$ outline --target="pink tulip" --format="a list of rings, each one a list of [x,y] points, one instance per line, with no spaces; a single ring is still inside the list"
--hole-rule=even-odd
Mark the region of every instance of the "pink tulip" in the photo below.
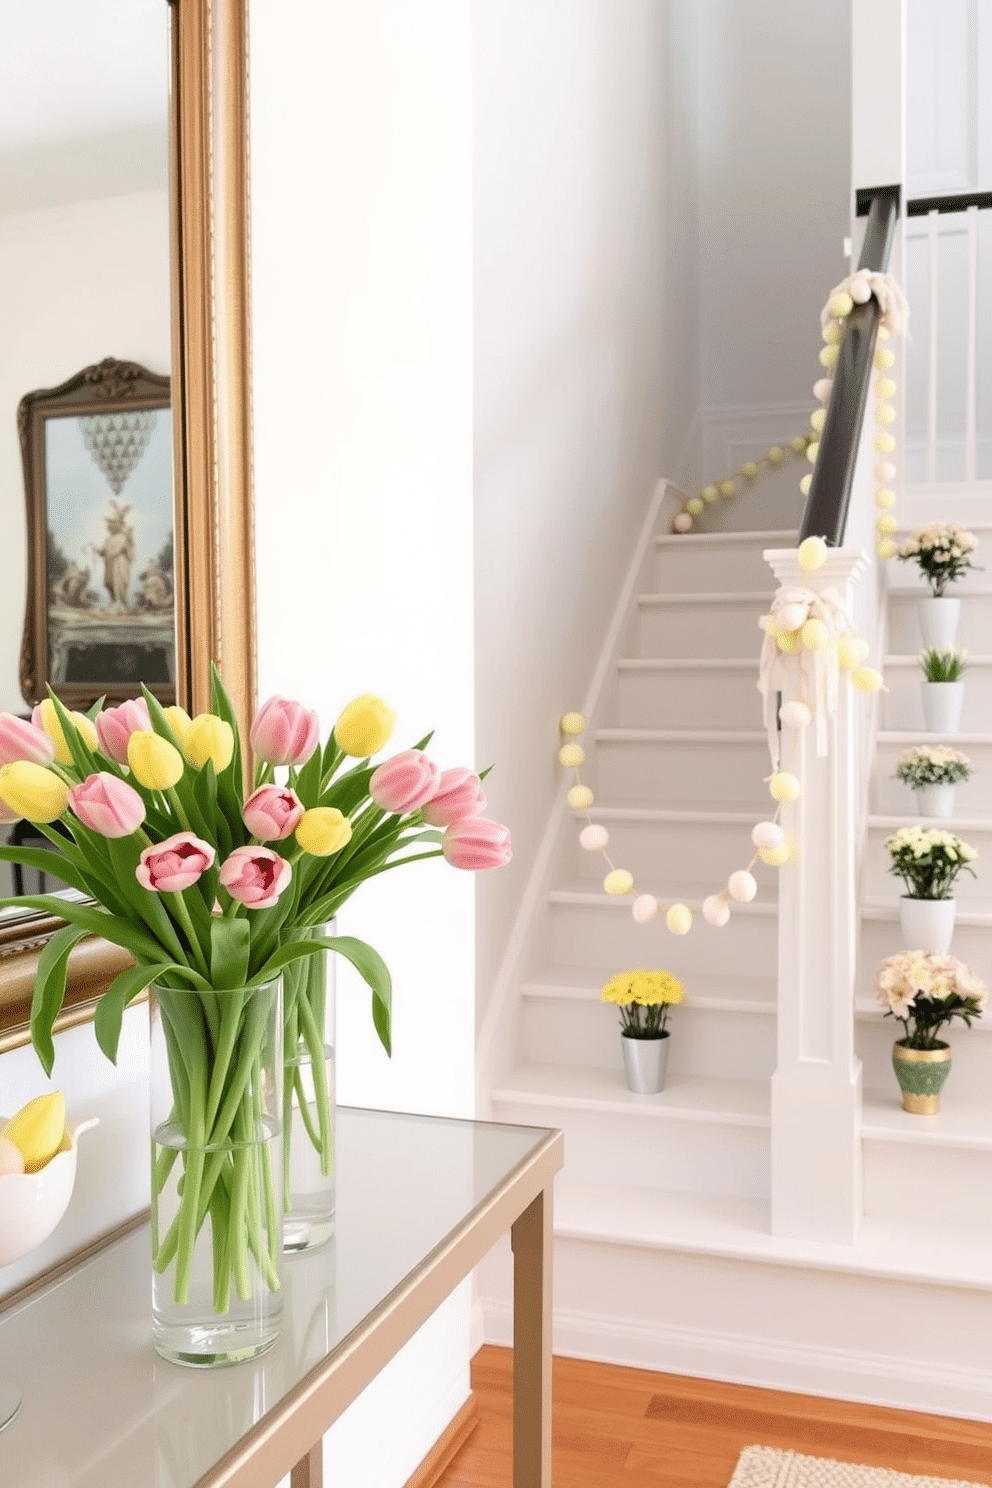
[[[442,845],[443,854],[449,864],[455,867],[472,871],[501,867],[510,861],[512,855],[509,829],[485,817],[470,817],[455,822],[446,829]]]
[[[55,747],[50,737],[34,723],[5,712],[0,714],[0,766],[27,760],[45,767],[54,759]]]
[[[257,757],[272,765],[303,765],[310,757],[319,743],[319,722],[316,712],[306,709],[298,702],[273,695],[259,710],[250,729],[250,742]]]
[[[104,837],[117,838],[128,836],[135,832],[145,819],[145,805],[140,795],[128,783],[106,772],[93,773],[69,791],[68,798],[71,809],[84,826]]]
[[[439,767],[420,750],[410,749],[387,760],[374,771],[369,781],[369,792],[376,804],[384,810],[401,815],[418,809],[435,794],[440,778]]]
[[[144,888],[158,892],[180,892],[192,886],[214,862],[215,850],[211,845],[189,832],[181,832],[156,845],[149,846],[140,854],[140,861],[135,871],[138,881]]]
[[[446,771],[441,774],[437,791],[421,809],[425,821],[433,827],[447,827],[458,820],[480,814],[485,809],[486,801],[478,775],[464,768],[457,768]]]
[[[292,870],[289,863],[268,848],[248,846],[234,849],[222,865],[219,872],[220,881],[232,897],[248,907],[261,909],[273,906],[290,881]]]
[[[245,802],[242,814],[244,822],[251,834],[264,841],[283,840],[291,835],[303,816],[305,808],[294,791],[269,784],[261,786]]]
[[[107,756],[123,766],[128,763],[128,742],[135,731],[151,731],[152,727],[147,704],[143,698],[128,700],[118,706],[104,709],[94,718],[100,749]]]

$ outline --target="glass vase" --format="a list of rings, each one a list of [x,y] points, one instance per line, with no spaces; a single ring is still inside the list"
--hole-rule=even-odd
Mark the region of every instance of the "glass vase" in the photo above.
[[[239,1362],[259,1355],[277,1340],[283,1307],[281,1205],[283,1189],[281,1126],[282,1074],[282,983],[279,978],[260,987],[201,991],[156,986],[151,1011],[152,1302],[154,1347],[163,1357],[186,1365],[208,1366]]]
[[[284,970],[284,1033],[283,1158],[285,1177],[283,1244],[288,1253],[310,1250],[326,1242],[333,1232],[335,1208],[335,979],[332,953],[324,950],[298,960]],[[333,923],[300,931],[300,938],[311,938],[335,933]]]

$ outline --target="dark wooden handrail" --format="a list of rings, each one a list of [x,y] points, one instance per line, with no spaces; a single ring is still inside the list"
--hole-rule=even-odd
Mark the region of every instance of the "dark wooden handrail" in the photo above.
[[[808,497],[800,526],[799,541],[811,536],[822,536],[829,546],[840,546],[843,542],[865,409],[869,391],[877,333],[881,311],[874,296],[864,305],[855,305],[847,319],[833,375],[833,383]],[[879,272],[887,271],[898,218],[900,194],[898,186],[874,189],[858,268]]]

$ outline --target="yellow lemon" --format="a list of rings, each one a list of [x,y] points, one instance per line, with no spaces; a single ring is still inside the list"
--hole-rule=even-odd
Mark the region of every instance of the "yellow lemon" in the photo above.
[[[61,1092],[56,1091],[35,1098],[22,1107],[5,1125],[0,1135],[15,1145],[24,1157],[25,1173],[37,1172],[47,1164],[59,1149],[65,1135],[65,1102]]]

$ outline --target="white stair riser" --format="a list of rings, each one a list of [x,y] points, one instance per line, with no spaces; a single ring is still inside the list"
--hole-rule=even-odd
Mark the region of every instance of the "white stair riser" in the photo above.
[[[882,697],[882,728],[886,730],[920,730],[922,743],[926,740],[926,729],[920,685],[923,673],[916,665],[885,668],[885,684],[888,690]],[[979,733],[992,732],[992,665],[971,665],[963,677],[965,688],[959,728],[962,733]]]
[[[992,595],[975,595],[969,598],[965,592],[958,596],[962,601],[955,645],[973,652],[987,651],[992,636]],[[918,618],[918,600],[907,596],[895,595],[890,597],[888,611],[889,630],[887,643],[889,652],[895,654],[916,654],[924,645]]]
[[[750,600],[688,602],[684,604],[665,604],[639,603],[639,653],[642,657],[679,659],[721,657],[759,658],[763,637],[758,622],[759,616],[768,612],[772,590],[767,595]]]
[[[752,670],[719,670],[658,672],[620,670],[616,683],[615,712],[620,727],[688,728],[758,728],[762,726],[762,703],[757,688],[757,666],[756,662]]]
[[[970,760],[973,772],[971,778],[955,787],[954,808],[956,815],[992,818],[992,744],[972,745],[962,740],[960,745],[947,741],[953,747],[960,747]],[[909,744],[892,745],[883,743],[878,750],[874,769],[872,811],[879,814],[907,814],[907,819],[915,815],[916,807],[915,796],[911,788],[894,778],[894,770],[899,757]],[[921,734],[917,742],[925,743],[928,737]]]
[[[607,851],[612,862],[634,874],[635,884],[665,882],[676,884],[684,894],[705,895],[723,890],[731,873],[748,865],[754,853],[749,826],[741,824],[712,824],[701,822],[662,822],[619,820],[601,814],[595,819],[609,830],[610,838]],[[581,849],[576,831],[577,867],[582,878],[601,885],[606,867],[601,853]],[[759,895],[764,899],[778,898],[778,871],[759,863],[753,870],[759,882]],[[754,823],[760,818],[756,810]]]
[[[769,753],[763,742],[677,742],[601,741],[595,746],[600,798],[614,803],[647,801],[661,809],[711,805],[714,801],[743,809],[767,810],[769,799],[765,778],[770,774]]]
[[[570,1110],[550,1100],[529,1102],[494,1102],[496,1119],[562,1129],[565,1134],[565,1173],[570,1179],[758,1198],[768,1193],[769,1137],[767,1129],[709,1122],[655,1119],[644,1116]],[[629,1101],[632,1109],[665,1101],[667,1092],[647,1097],[631,1095],[618,1077],[618,1097]]]
[[[668,1068],[673,1075],[682,1073],[715,1078],[770,1078],[775,1066],[775,1020],[773,1016],[693,1008],[684,1002],[671,1011]],[[523,1059],[529,1063],[605,1068],[623,1072],[619,1011],[615,1006],[594,1001],[529,998],[524,999],[522,1014]]]
[[[953,1047],[953,1066],[942,1095],[942,1107],[949,1112],[959,1105],[987,1105],[989,1091],[992,1086],[992,1036],[977,1023],[969,1030],[958,1019],[942,1032],[942,1038]],[[874,1095],[883,1094],[898,1105],[900,1098],[892,1063],[892,1045],[904,1035],[903,1025],[892,1018],[885,1018],[877,1022],[859,1022],[856,1031],[857,1051],[863,1061],[863,1088]],[[923,1126],[927,1125],[925,1118],[920,1118]]]
[[[607,908],[552,904],[551,912],[551,941],[553,962],[558,965],[606,964],[618,970],[647,965],[663,966],[690,984],[693,975],[718,973],[735,963],[751,975],[774,975],[777,955],[777,918],[773,915],[732,915],[728,925],[719,929],[707,925],[698,914],[688,935],[672,936],[661,918],[646,926],[636,925],[627,903]]]
[[[658,548],[656,564],[657,588],[659,593],[693,593],[739,591],[771,589],[774,583],[769,566],[762,555],[767,546],[789,546],[791,541],[785,537],[777,537],[772,544],[761,541],[746,544],[738,542],[727,544],[693,543],[664,544]]]
[[[894,915],[892,921],[862,921],[860,945],[858,982],[861,987],[866,989],[873,984],[878,965],[883,958],[905,949],[898,920]],[[955,926],[950,953],[961,960],[992,989],[992,927],[959,924]]]
[[[977,910],[988,911],[992,906],[992,831],[980,831],[962,824],[958,835],[980,854],[973,865],[974,875],[966,871],[959,873],[954,886],[954,897],[962,908],[969,906]],[[891,859],[883,844],[892,830],[872,827],[869,832],[865,868],[864,891],[871,899],[891,895],[897,898],[908,891],[903,880],[888,871]],[[911,811],[906,813],[906,824],[920,823],[924,828],[953,829],[953,824],[939,819],[920,819]]]
[[[952,1149],[941,1146],[926,1147],[919,1143],[901,1143],[863,1139],[864,1207],[865,1216],[900,1220],[909,1223],[930,1220],[945,1227],[958,1224],[981,1228],[992,1242],[992,1152]],[[905,1116],[907,1121],[925,1121],[929,1118]]]

